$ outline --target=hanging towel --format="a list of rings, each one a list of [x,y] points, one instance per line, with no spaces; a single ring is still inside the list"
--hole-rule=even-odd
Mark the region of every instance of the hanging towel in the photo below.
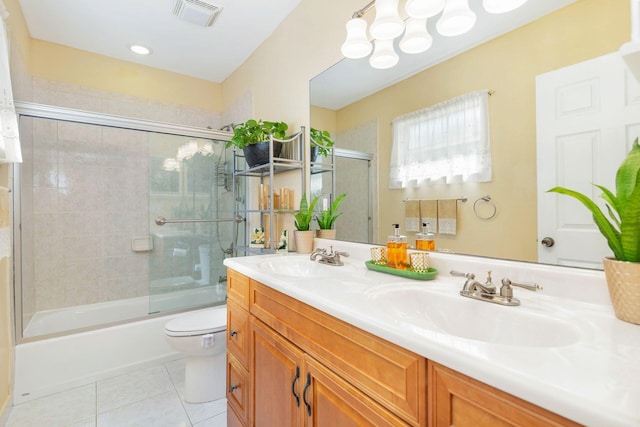
[[[438,224],[439,232],[442,234],[456,235],[457,221],[457,199],[449,199],[447,200],[438,200]]]
[[[420,201],[416,200],[407,200],[405,203],[405,228],[407,232],[416,232],[420,231]]]
[[[438,211],[438,207],[437,200],[420,200],[421,223],[424,222],[428,223],[427,230],[433,233],[437,233]]]

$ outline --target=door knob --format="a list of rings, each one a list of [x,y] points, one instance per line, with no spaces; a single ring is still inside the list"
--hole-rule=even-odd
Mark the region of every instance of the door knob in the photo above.
[[[549,237],[544,237],[541,242],[542,245],[546,247],[550,247],[554,246],[555,242],[553,238]]]

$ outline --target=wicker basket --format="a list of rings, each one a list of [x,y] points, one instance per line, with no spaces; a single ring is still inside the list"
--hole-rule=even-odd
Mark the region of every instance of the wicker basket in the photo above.
[[[640,324],[640,263],[636,263],[620,261],[610,258],[604,258],[604,268],[610,296],[615,313],[618,318],[625,321],[636,324]]]

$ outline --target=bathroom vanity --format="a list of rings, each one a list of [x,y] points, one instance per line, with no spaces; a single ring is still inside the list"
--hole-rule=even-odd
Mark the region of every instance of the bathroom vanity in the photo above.
[[[351,253],[344,266],[334,267],[311,262],[308,255],[270,255],[228,259],[227,397],[229,426],[274,425],[391,425],[431,426],[466,425],[638,425],[640,421],[640,388],[634,379],[639,377],[640,327],[617,320],[607,303],[602,273],[434,253],[431,261],[440,273],[434,281],[414,281],[365,269],[369,246],[339,242],[340,249]],[[523,303],[519,307],[503,307],[459,296],[463,281],[447,274],[455,263],[455,270],[493,268],[495,278],[508,274],[513,281],[545,281],[541,292],[515,291]],[[569,275],[582,284],[579,300],[570,300],[571,286],[564,285]]]

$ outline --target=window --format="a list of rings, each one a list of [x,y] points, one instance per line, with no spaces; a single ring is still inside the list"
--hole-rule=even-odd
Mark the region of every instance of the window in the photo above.
[[[488,90],[483,90],[470,93],[451,99],[427,108],[400,116],[393,120],[393,143],[390,170],[389,188],[404,188],[435,183],[485,182],[491,181],[491,160],[489,134],[488,105]]]

